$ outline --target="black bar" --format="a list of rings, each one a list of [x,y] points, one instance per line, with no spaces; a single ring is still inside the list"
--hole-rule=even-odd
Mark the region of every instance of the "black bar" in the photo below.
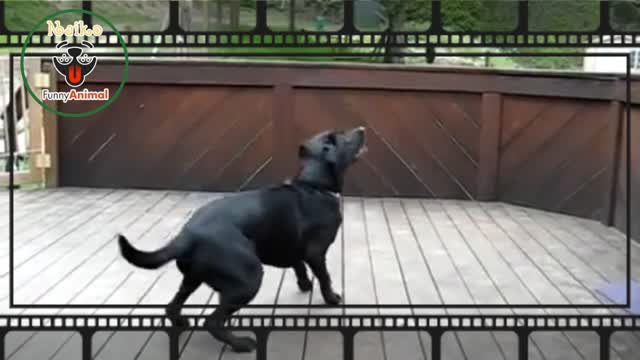
[[[5,344],[7,331],[0,331],[0,359],[2,360],[6,359],[5,348]]]
[[[599,26],[597,32],[601,34],[608,34],[612,32],[612,29],[610,19],[610,1],[606,0],[602,0],[600,3],[600,21]]]
[[[431,347],[432,345],[431,358],[433,360],[440,360],[442,359],[441,352],[442,334],[444,333],[441,331],[430,331],[431,339]]]
[[[432,22],[429,31],[430,33],[439,34],[443,32],[442,18],[441,13],[441,0],[432,0],[432,11],[431,18]]]
[[[169,360],[179,360],[180,355],[179,342],[180,331],[172,328],[172,329],[167,332],[167,334],[169,337]]]
[[[9,307],[12,308],[15,302],[14,293],[14,271],[13,273],[14,265],[14,209],[14,161],[15,141],[14,137],[15,131],[15,124],[13,120],[13,106],[15,106],[15,102],[11,101],[12,104],[6,113],[8,120],[9,142],[9,156],[8,160],[10,169],[9,174],[9,217],[10,221],[9,226],[9,281],[10,285],[9,298]],[[10,99],[13,99],[13,94],[14,78],[13,74],[14,56],[12,53],[9,57],[9,89]]]
[[[630,84],[631,74],[630,54],[627,54],[626,64],[627,62],[626,77],[627,82],[626,91],[626,101],[625,105],[626,115],[626,177],[626,222],[625,226],[626,238],[626,300],[625,304],[627,308],[631,306],[631,279],[632,275],[631,262],[631,201],[631,193],[632,189],[631,180],[631,99],[631,88]]]
[[[91,14],[83,13],[82,18],[83,22],[89,27],[93,26],[92,22],[92,18]],[[92,11],[92,1],[88,0],[84,0],[83,2],[82,0],[82,9],[86,11]]]
[[[525,330],[520,330],[517,332],[518,340],[518,360],[528,360],[529,351],[529,336],[530,332]]]
[[[343,360],[355,360],[354,347],[354,338],[356,333],[353,329],[343,330]]]
[[[518,27],[517,25],[516,33],[520,34],[524,33],[528,33],[529,29],[529,23],[528,12],[529,0],[520,0],[518,6]]]
[[[175,0],[170,0],[169,5],[169,24],[165,32],[171,34],[176,35],[181,34],[184,32],[180,25],[179,21],[180,17],[180,3]]]
[[[354,19],[354,0],[345,0],[343,3],[343,26],[341,30],[342,33],[347,33],[352,34],[358,30],[355,28]]]
[[[6,18],[5,14],[6,6],[6,2],[3,0],[1,1],[0,2],[0,33],[1,33],[5,34],[10,32],[6,26]]]
[[[602,331],[604,332],[600,332],[600,360],[609,360],[610,358],[610,344],[611,332],[607,331]]]
[[[255,33],[265,33],[270,32],[267,23],[267,5],[268,5],[266,0],[258,0],[256,3],[256,20]]]
[[[81,331],[82,351],[82,359],[85,360],[92,360],[92,342],[93,332],[89,330],[83,330],[85,331]]]
[[[267,353],[267,347],[269,334],[269,330],[261,329],[256,331],[255,332],[257,345],[256,352],[256,360],[268,360]]]

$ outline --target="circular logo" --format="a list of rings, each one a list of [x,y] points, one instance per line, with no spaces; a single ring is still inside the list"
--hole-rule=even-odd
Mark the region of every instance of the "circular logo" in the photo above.
[[[104,109],[116,100],[120,94],[126,82],[128,74],[128,53],[126,45],[122,36],[112,23],[105,18],[88,10],[80,9],[68,9],[56,12],[44,18],[31,30],[23,44],[20,59],[20,69],[23,82],[25,87],[32,98],[46,110],[63,117],[83,117],[92,115]],[[58,16],[67,13],[74,13],[87,14],[99,19],[113,30],[117,37],[119,42],[123,48],[125,64],[122,79],[116,91],[108,100],[98,107],[92,110],[80,113],[68,113],[59,111],[49,106],[36,95],[27,80],[24,65],[24,60],[27,47],[37,29],[48,21]],[[73,47],[66,50],[62,57],[54,58],[54,66],[58,72],[62,71],[58,66],[62,63],[69,62],[69,66],[65,68],[69,73],[69,76],[65,76],[65,81],[73,86],[73,84],[81,85],[84,81],[84,77],[91,71],[95,65],[95,58],[92,66],[89,71],[82,72],[84,62],[80,57],[79,47]],[[73,56],[76,55],[73,59],[68,59],[69,55]],[[80,83],[78,79],[83,80]]]

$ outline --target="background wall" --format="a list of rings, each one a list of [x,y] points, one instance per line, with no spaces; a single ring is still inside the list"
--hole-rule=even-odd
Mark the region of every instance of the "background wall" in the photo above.
[[[369,129],[369,154],[350,171],[345,190],[347,195],[384,196],[413,196],[479,200],[497,200],[600,220],[625,230],[625,192],[631,193],[634,204],[638,198],[626,185],[626,128],[624,124],[625,81],[613,76],[575,74],[515,72],[434,68],[424,69],[358,65],[285,65],[212,63],[199,61],[138,63],[130,65],[130,77],[117,103],[86,119],[58,119],[60,171],[60,185],[222,191],[249,189],[281,181],[296,172],[296,146],[306,137],[326,128],[344,128],[363,125]],[[89,80],[95,89],[109,87],[115,92],[122,64],[101,63]],[[632,83],[633,120],[640,115],[640,83]],[[62,111],[77,112],[92,104],[59,104]],[[640,175],[632,165],[631,184],[640,182]],[[640,226],[634,226],[634,234],[640,235]],[[631,163],[639,162],[635,154]]]

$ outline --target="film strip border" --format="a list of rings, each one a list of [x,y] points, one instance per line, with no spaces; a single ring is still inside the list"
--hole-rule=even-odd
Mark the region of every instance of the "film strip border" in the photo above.
[[[600,360],[610,359],[610,342],[612,334],[622,331],[640,331],[640,316],[623,315],[619,316],[596,315],[588,316],[539,315],[521,316],[498,315],[488,316],[478,315],[402,316],[282,316],[235,316],[224,326],[230,330],[251,331],[255,333],[257,343],[256,358],[260,360],[267,360],[267,342],[270,333],[276,331],[337,331],[343,334],[343,358],[350,360],[354,359],[354,337],[358,332],[369,331],[420,331],[428,333],[431,338],[431,359],[436,360],[442,359],[442,335],[450,331],[505,331],[515,333],[518,340],[518,360],[529,360],[529,334],[539,331],[596,331],[600,340]],[[80,333],[82,340],[82,360],[92,360],[92,340],[95,333],[102,331],[154,331],[165,332],[169,338],[169,352],[171,360],[179,358],[179,336],[184,331],[206,331],[204,324],[206,317],[198,316],[184,316],[192,324],[187,328],[173,329],[168,318],[161,316],[127,316],[30,316],[0,317],[0,344],[4,345],[4,339],[9,331],[74,331]],[[4,347],[1,351],[4,360]]]
[[[282,48],[301,47],[309,48],[346,47],[357,48],[378,46],[382,43],[388,47],[453,47],[457,48],[480,47],[554,47],[558,48],[579,47],[630,47],[640,45],[640,32],[622,32],[612,29],[610,15],[611,1],[601,1],[599,25],[595,31],[589,32],[580,31],[570,32],[530,32],[528,22],[529,0],[520,0],[518,4],[518,24],[513,32],[449,32],[444,29],[441,13],[441,0],[431,0],[431,26],[423,32],[374,31],[359,31],[354,23],[354,0],[343,0],[343,28],[334,32],[310,32],[306,31],[286,32],[273,32],[267,24],[267,0],[256,0],[256,16],[255,27],[250,31],[224,32],[194,32],[184,30],[180,24],[180,3],[175,0],[169,0],[169,20],[167,28],[162,31],[121,31],[126,47],[150,47],[165,48],[184,47],[188,48],[211,47],[243,48],[268,47]],[[63,37],[52,39],[44,32],[35,32],[29,47],[49,47],[63,39],[73,43],[88,40],[101,47],[121,47],[116,34],[107,31],[100,37],[71,38]],[[28,31],[10,31],[6,25],[5,1],[0,1],[0,36],[0,47],[20,47],[27,39]],[[92,11],[92,1],[82,1],[82,9]],[[90,26],[92,22],[91,15],[83,14],[83,22]]]

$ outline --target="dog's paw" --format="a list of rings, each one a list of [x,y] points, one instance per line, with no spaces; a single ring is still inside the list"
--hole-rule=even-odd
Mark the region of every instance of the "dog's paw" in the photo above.
[[[324,295],[324,299],[326,304],[331,305],[338,305],[342,301],[342,297],[340,295],[333,292]]]
[[[243,353],[250,352],[254,350],[257,346],[257,344],[255,340],[249,337],[237,337],[233,342],[233,344],[230,344],[232,349],[234,352]]]
[[[307,279],[302,279],[304,280],[298,280],[297,284],[298,284],[299,289],[303,292],[307,292],[312,290],[313,286],[313,284],[311,280]]]

